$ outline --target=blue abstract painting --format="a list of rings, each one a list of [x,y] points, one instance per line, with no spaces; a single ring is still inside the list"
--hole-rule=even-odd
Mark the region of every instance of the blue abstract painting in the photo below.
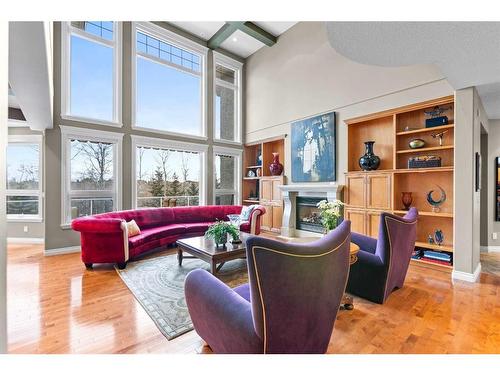
[[[327,182],[336,181],[336,128],[335,123],[336,119],[335,112],[325,114],[292,123],[291,128],[291,140],[292,182]]]

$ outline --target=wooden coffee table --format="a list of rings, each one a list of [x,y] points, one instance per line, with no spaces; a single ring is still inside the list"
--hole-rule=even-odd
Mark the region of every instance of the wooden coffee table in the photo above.
[[[231,244],[229,241],[224,248],[222,246],[216,247],[214,241],[203,236],[188,238],[177,241],[178,251],[178,261],[180,267],[184,258],[198,258],[210,264],[212,274],[216,275],[225,262],[236,259],[246,258],[246,239],[251,235],[240,231],[240,238],[242,242],[239,244]],[[189,256],[183,255],[185,253],[191,254]]]

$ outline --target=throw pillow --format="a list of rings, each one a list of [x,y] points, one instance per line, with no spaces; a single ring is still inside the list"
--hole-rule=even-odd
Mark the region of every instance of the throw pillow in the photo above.
[[[128,232],[128,236],[129,238],[140,234],[141,232],[139,227],[135,221],[136,220],[130,220],[132,221],[125,223],[127,224]]]
[[[249,221],[251,212],[257,205],[251,205],[249,206],[244,206],[240,214],[241,221]]]

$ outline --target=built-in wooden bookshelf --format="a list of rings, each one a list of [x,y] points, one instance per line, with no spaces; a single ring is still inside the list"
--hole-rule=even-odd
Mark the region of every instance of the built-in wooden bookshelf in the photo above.
[[[269,167],[273,159],[273,153],[278,153],[280,158],[280,163],[284,165],[285,154],[284,137],[281,137],[261,142],[245,145],[244,149],[243,166],[244,173],[242,186],[243,204],[247,205],[254,204],[260,204],[266,208],[266,213],[261,220],[261,229],[274,232],[280,232],[281,228],[283,211],[283,200],[278,186],[285,184],[285,178],[283,174],[280,176],[272,176]],[[248,176],[248,171],[252,171],[255,176]]]
[[[400,215],[406,214],[401,199],[402,192],[412,192],[414,206],[419,210],[416,247],[451,254],[453,260],[453,228],[454,216],[453,212],[454,192],[453,184],[454,166],[454,96],[450,96],[351,119],[346,121],[348,138],[348,170],[346,174],[345,207],[345,217],[352,221],[352,230],[374,237],[378,236],[380,214],[385,211]],[[365,153],[364,141],[375,141],[374,152],[381,160],[379,168],[375,171],[362,171],[357,160]],[[441,157],[441,167],[427,168],[408,168],[408,158],[424,155],[433,155]],[[425,127],[426,112],[436,107],[448,108],[444,114],[448,117],[448,124],[429,128]],[[427,191],[436,190],[438,185],[445,190],[447,197],[439,212],[433,212],[426,199]],[[452,269],[452,265],[437,264],[421,259],[412,259],[412,263],[446,271]],[[445,241],[440,245],[428,241],[429,235],[433,235],[436,229],[442,229]],[[410,149],[409,141],[416,138],[424,140],[425,146],[419,149]],[[433,135],[445,131],[441,144]]]

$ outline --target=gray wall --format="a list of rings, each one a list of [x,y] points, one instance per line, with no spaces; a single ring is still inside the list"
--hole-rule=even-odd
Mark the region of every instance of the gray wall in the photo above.
[[[488,143],[488,150],[487,159],[488,163],[487,180],[482,182],[488,186],[487,207],[487,213],[482,212],[483,215],[487,215],[488,231],[487,240],[484,244],[483,241],[480,245],[492,247],[490,250],[500,251],[500,221],[496,221],[495,216],[496,194],[496,157],[500,157],[500,120],[493,120],[489,122]],[[492,233],[494,232],[498,233],[498,237],[496,240],[492,239]]]
[[[122,209],[132,209],[131,142],[130,135],[134,134],[156,138],[181,140],[196,143],[208,143],[209,147],[207,158],[208,167],[207,176],[206,202],[211,203],[213,198],[213,167],[212,146],[218,142],[213,142],[213,108],[212,104],[213,93],[212,52],[208,56],[208,73],[207,98],[208,102],[207,129],[208,142],[204,141],[195,141],[181,137],[166,136],[145,131],[132,130],[131,123],[131,99],[132,95],[131,80],[131,37],[132,27],[130,22],[123,22],[123,59],[122,63],[123,73],[122,85],[123,89],[122,103],[123,111],[122,115],[123,123],[123,128],[108,127],[89,123],[76,122],[61,119],[61,45],[60,40],[61,30],[60,23],[56,22],[54,28],[54,128],[46,131],[45,154],[46,208],[45,235],[45,251],[79,245],[79,234],[69,229],[61,229],[61,135],[59,125],[64,125],[124,133],[123,144],[123,163],[122,176],[123,182]],[[163,22],[154,22],[158,25],[187,37],[201,44],[206,45],[206,43],[181,31],[170,25]],[[224,51],[220,51],[234,58],[234,56]],[[238,148],[242,147],[232,146]]]
[[[17,222],[7,221],[7,238],[30,238],[43,239],[45,231],[45,225],[43,220],[40,222],[35,222],[29,221],[23,222],[15,221]],[[42,133],[38,131],[34,131],[27,127],[11,127],[7,130],[9,135],[41,135]],[[42,174],[42,200],[41,204],[42,214],[44,214],[45,210],[43,195],[44,188],[43,173],[43,166],[44,164],[42,159],[42,164],[40,167],[40,171]],[[28,229],[28,232],[24,232],[25,225]]]

